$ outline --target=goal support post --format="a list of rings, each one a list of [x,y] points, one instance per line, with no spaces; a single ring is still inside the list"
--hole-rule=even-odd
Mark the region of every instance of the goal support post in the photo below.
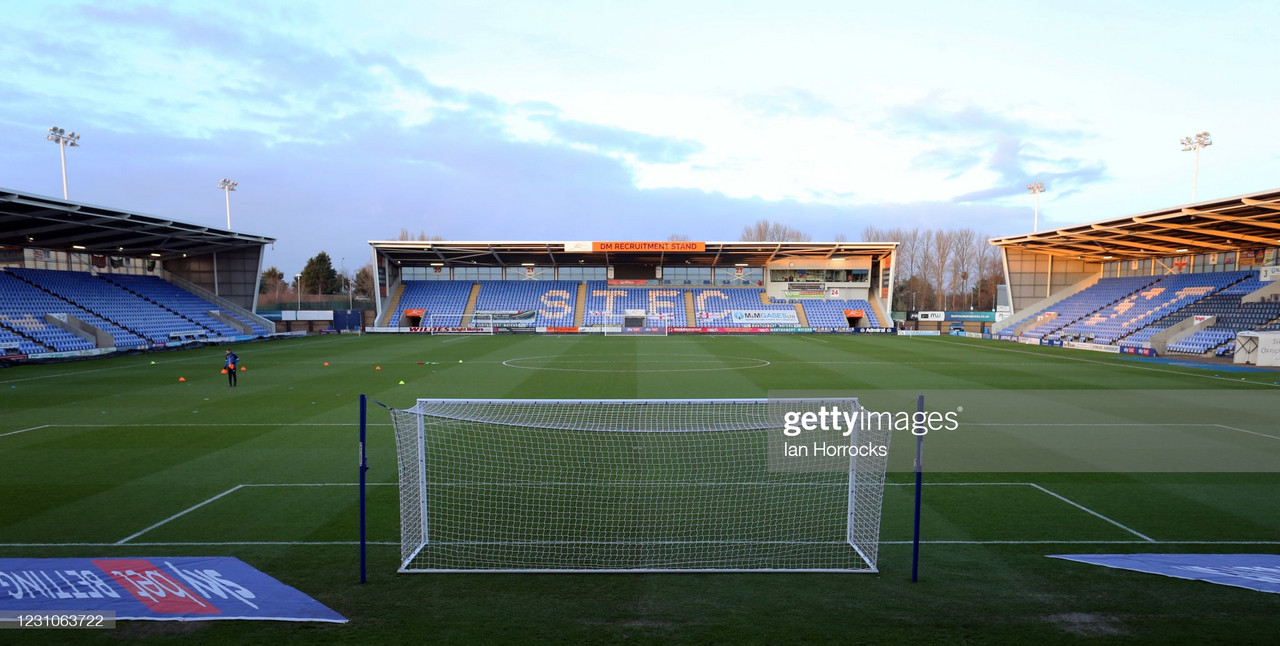
[[[875,572],[890,429],[864,428],[857,399],[772,399],[718,400],[493,400],[421,399],[410,409],[391,411],[396,440],[400,495],[402,572]],[[791,434],[796,422],[837,411],[845,416],[844,432]],[[800,447],[810,457],[816,460],[794,460]]]

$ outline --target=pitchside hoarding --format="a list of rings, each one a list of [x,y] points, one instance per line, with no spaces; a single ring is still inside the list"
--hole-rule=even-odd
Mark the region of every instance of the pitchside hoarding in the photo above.
[[[794,309],[785,310],[734,310],[730,312],[731,320],[740,325],[765,326],[799,326],[800,323]]]
[[[121,558],[20,558],[0,559],[0,613],[10,616],[14,613],[113,613],[114,620],[194,621],[240,619],[345,623],[347,619],[296,589],[286,585],[234,557],[125,557]]]

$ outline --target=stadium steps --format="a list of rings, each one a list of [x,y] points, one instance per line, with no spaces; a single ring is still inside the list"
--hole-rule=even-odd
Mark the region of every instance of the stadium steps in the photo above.
[[[761,302],[761,304],[767,306],[772,304],[769,299],[769,298],[765,290],[761,290],[759,293]]]
[[[470,327],[478,300],[481,288],[481,283],[477,282],[472,285],[460,324],[461,327]]]
[[[573,323],[574,327],[582,328],[585,320],[587,295],[587,286],[585,281],[579,283],[577,289],[577,301],[574,314]]]
[[[873,293],[868,301],[879,325],[885,327],[893,327],[892,319],[886,315],[881,305],[879,297]]]
[[[393,316],[399,310],[399,305],[406,288],[405,282],[401,282],[387,305],[384,309],[382,320],[379,322],[380,326],[388,326]]]
[[[686,312],[686,324],[691,326],[695,325],[697,320],[694,294],[694,290],[685,289],[684,292],[684,300]]]
[[[800,327],[810,327],[807,316],[807,314],[801,303],[793,303],[796,312]]]

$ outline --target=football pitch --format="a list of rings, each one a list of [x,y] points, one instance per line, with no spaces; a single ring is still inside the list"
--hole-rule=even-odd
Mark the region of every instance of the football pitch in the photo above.
[[[928,643],[1101,640],[1143,643],[1273,643],[1280,595],[1047,559],[1050,554],[1133,553],[1278,553],[1280,541],[1280,372],[1185,367],[1088,352],[946,337],[830,336],[563,337],[386,335],[308,337],[235,346],[246,369],[229,389],[219,347],[0,369],[0,557],[235,556],[347,616],[348,625],[261,622],[125,622],[112,631],[74,633],[76,641],[128,638],[216,643],[304,642],[427,643]],[[362,393],[393,408],[410,408],[417,398],[588,399],[766,398],[796,392],[853,394],[870,411],[913,411],[921,394],[927,410],[953,415],[959,424],[925,434],[920,582],[910,582],[916,441],[907,428],[892,433],[877,574],[396,574],[400,559],[396,458],[389,415],[376,405],[369,408],[369,582],[358,583],[357,402]],[[60,643],[69,637],[64,631],[5,631],[6,641]]]

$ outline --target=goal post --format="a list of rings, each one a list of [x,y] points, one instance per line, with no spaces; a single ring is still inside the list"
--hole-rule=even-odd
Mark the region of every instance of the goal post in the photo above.
[[[401,527],[401,572],[693,572],[748,571],[875,572],[890,429],[853,427],[846,433],[796,437],[787,433],[794,421],[838,409],[858,421],[861,410],[856,399],[771,399],[725,400],[492,400],[422,399],[411,409],[391,411],[398,455]],[[827,452],[822,461],[791,461],[787,451],[810,444]]]

